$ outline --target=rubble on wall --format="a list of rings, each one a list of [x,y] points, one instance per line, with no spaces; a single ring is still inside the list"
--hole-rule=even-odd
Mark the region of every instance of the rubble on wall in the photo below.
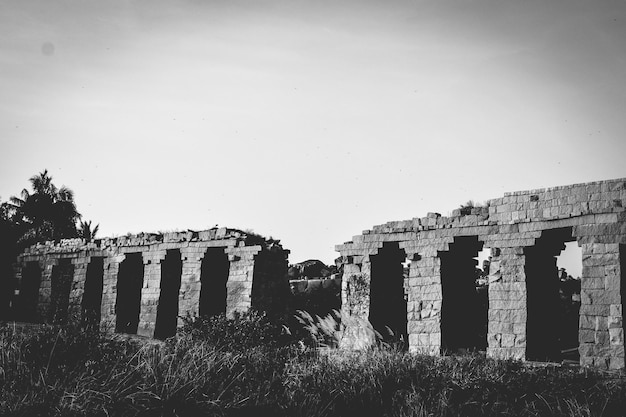
[[[581,364],[611,369],[624,369],[624,328],[622,315],[624,300],[626,241],[626,178],[581,184],[507,193],[502,197],[489,200],[485,206],[455,210],[449,218],[430,212],[424,217],[391,222],[365,230],[350,241],[337,246],[343,267],[342,306],[344,313],[367,320],[370,316],[370,286],[373,278],[372,261],[382,248],[395,244],[409,265],[409,273],[401,285],[405,295],[408,345],[410,351],[439,355],[444,352],[447,327],[442,325],[442,308],[446,309],[442,276],[442,258],[465,237],[474,237],[479,247],[491,249],[492,256],[489,268],[488,308],[486,338],[487,354],[492,357],[526,359],[533,348],[535,357],[550,360],[559,356],[554,346],[546,348],[539,339],[558,324],[548,312],[552,302],[559,304],[558,275],[554,259],[566,241],[575,241],[582,249],[583,270],[581,280],[578,350]],[[554,296],[551,302],[542,295],[549,282]],[[541,240],[550,253],[532,250]],[[451,276],[449,289],[454,287],[455,276]],[[458,256],[471,257],[470,252]]]

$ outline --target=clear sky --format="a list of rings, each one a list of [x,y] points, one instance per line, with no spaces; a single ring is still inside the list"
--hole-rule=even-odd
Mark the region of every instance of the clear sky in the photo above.
[[[4,201],[28,185],[28,178],[47,167],[56,184],[73,188],[83,218],[100,224],[100,236],[163,230],[205,229],[217,225],[244,229],[281,239],[293,263],[315,257],[329,264],[336,255],[334,247],[378,223],[424,216],[429,210],[447,214],[469,199],[480,201],[501,196],[504,192],[626,177],[626,1],[401,0],[156,0],[0,0],[0,197]]]

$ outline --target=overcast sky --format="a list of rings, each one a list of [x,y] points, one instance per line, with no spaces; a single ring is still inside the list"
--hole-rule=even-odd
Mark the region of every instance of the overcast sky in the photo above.
[[[281,239],[293,263],[315,257],[329,263],[336,255],[334,247],[378,223],[424,216],[430,211],[447,214],[469,199],[481,201],[512,191],[626,177],[626,2],[614,0],[489,1],[237,0],[177,1],[0,0],[0,198],[4,201],[28,185],[28,178],[47,167],[56,184],[73,188],[82,217],[100,224],[100,236],[121,235],[128,232],[206,229],[217,225],[244,229]]]

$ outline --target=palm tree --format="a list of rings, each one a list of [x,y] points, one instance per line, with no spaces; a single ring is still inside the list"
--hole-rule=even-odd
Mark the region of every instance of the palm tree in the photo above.
[[[52,182],[52,178],[48,174],[48,170],[43,171],[29,179],[33,192],[23,189],[19,197],[10,197],[9,208],[10,215],[13,222],[23,227],[24,232],[19,243],[31,243],[49,240],[55,240],[77,236],[76,222],[81,216],[76,209],[73,192],[68,188],[63,186],[59,190]]]
[[[99,228],[99,224],[97,224],[92,230],[91,228],[92,222],[90,221],[80,221],[80,224],[78,230],[78,234],[79,236],[87,241],[90,241],[95,238]]]

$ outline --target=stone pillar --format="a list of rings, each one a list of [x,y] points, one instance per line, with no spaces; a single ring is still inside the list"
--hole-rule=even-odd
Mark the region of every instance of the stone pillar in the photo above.
[[[526,279],[524,268],[525,259],[522,247],[511,247],[513,248],[492,249],[492,258],[489,277],[490,282],[489,286],[488,339],[487,355],[496,358],[505,358],[524,359],[526,351],[526,334],[527,304]]]
[[[112,256],[105,256],[104,261],[103,290],[101,308],[101,319],[100,326],[103,331],[114,332],[115,328],[116,315],[115,308],[117,293],[117,281],[120,263],[127,257],[123,254],[119,254]]]
[[[166,254],[166,250],[151,250],[148,252],[143,252],[142,256],[144,267],[143,287],[141,293],[141,306],[137,334],[143,336],[152,337],[154,332],[158,305],[160,295],[161,275],[161,263],[165,258]]]
[[[183,325],[181,317],[188,315],[192,316],[199,316],[199,305],[201,285],[201,269],[202,261],[204,257],[205,249],[200,247],[190,246],[181,248],[181,256],[183,264],[182,268],[181,285],[179,296],[179,314],[178,325]]]
[[[37,311],[46,323],[50,322],[51,299],[52,289],[51,279],[53,270],[54,267],[58,265],[58,258],[45,257],[43,261],[40,261],[41,271],[41,281],[39,291],[39,299]]]
[[[347,257],[348,263],[344,264],[342,282],[342,309],[347,315],[364,320],[368,320],[369,310],[370,288],[370,267],[369,256],[365,262],[365,265],[353,263],[354,257]]]
[[[235,312],[248,312],[252,306],[252,293],[254,270],[254,256],[261,251],[261,246],[250,246],[248,247],[242,247],[226,248],[225,251],[228,257],[230,263],[229,274],[227,284],[227,292],[226,313],[227,317],[232,317]]]
[[[74,268],[73,280],[70,292],[69,307],[69,315],[70,321],[79,322],[81,319],[81,309],[87,270],[90,258],[86,253],[82,253],[77,257],[72,259],[71,261]]]
[[[581,300],[579,328],[579,349],[581,365],[589,365],[607,369],[624,369],[624,339],[622,302],[621,295],[621,276],[619,243],[586,243],[582,245],[583,257],[583,271],[581,279]]]
[[[415,353],[439,355],[441,348],[441,315],[442,293],[441,287],[440,260],[434,253],[429,256],[413,257],[410,265],[408,283],[409,290],[407,307],[408,311],[409,352]]]
[[[345,326],[343,336],[339,343],[339,347],[345,349],[359,350],[368,348],[374,345],[376,341],[373,328],[369,322],[370,302],[371,264],[368,254],[361,256],[346,256],[348,263],[344,264],[342,283],[342,326]]]

